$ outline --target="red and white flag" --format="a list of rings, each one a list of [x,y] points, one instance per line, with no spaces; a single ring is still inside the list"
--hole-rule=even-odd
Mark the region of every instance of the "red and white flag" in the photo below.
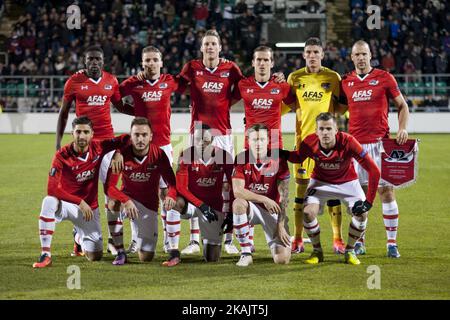
[[[404,145],[398,145],[395,139],[382,139],[381,168],[381,179],[385,180],[396,188],[406,187],[416,182],[418,174],[418,144],[419,140],[413,139],[409,139]]]

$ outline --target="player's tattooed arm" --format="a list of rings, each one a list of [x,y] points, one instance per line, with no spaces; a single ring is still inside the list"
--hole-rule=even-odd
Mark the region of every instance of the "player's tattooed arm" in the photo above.
[[[288,206],[289,198],[289,179],[285,179],[280,181],[278,185],[278,189],[280,196],[280,207],[281,209],[279,215],[278,213],[277,228],[275,233],[275,237],[279,238],[286,247],[290,247],[290,237],[284,227],[286,219],[286,211]]]
[[[286,211],[288,207],[289,199],[289,179],[284,179],[286,180],[281,180],[278,185],[278,189],[280,196],[280,206],[282,214],[280,216],[284,215],[283,219],[285,219],[286,215]]]

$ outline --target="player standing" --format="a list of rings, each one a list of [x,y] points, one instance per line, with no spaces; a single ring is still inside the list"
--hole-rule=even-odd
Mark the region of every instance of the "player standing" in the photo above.
[[[141,81],[137,76],[131,76],[120,84],[120,92],[123,97],[130,96],[133,98],[134,112],[135,116],[147,118],[152,128],[153,137],[152,144],[161,148],[166,154],[171,164],[173,163],[173,149],[171,143],[171,129],[170,125],[171,111],[170,99],[173,92],[182,92],[185,88],[179,83],[178,79],[169,74],[161,74],[161,69],[163,65],[162,56],[160,50],[153,46],[149,46],[142,49],[142,63],[144,80]],[[165,225],[166,213],[163,205],[161,213],[164,233],[164,250],[167,251],[166,223]],[[160,182],[160,197],[163,201],[167,195],[167,187],[163,181]]]
[[[272,158],[273,153],[269,146],[268,128],[261,124],[255,124],[247,130],[249,149],[239,154],[236,158],[232,182],[235,199],[233,203],[233,222],[237,238],[241,247],[241,257],[236,265],[243,267],[250,265],[253,261],[249,236],[249,224],[262,224],[268,245],[275,263],[284,264],[289,263],[291,254],[290,247],[290,240],[286,210],[288,203],[290,174],[286,160],[277,157]]]
[[[75,73],[65,83],[63,100],[60,112],[58,117],[56,139],[56,149],[59,150],[61,146],[61,142],[67,122],[68,116],[72,103],[75,102],[75,108],[76,116],[87,116],[92,121],[94,134],[94,139],[109,139],[114,137],[114,133],[111,120],[110,107],[111,103],[120,111],[128,114],[132,114],[133,110],[131,106],[122,104],[117,78],[111,74],[103,70],[104,62],[104,56],[103,51],[100,47],[92,46],[86,49],[85,54],[85,58],[86,71]],[[113,152],[111,152],[101,159],[103,164],[100,174],[100,182],[105,183],[107,171],[110,164]],[[80,247],[74,244],[74,250],[73,255],[81,255]],[[110,237],[107,242],[111,245],[112,241]],[[111,214],[107,209],[107,216]]]
[[[180,262],[180,255],[178,248],[180,233],[180,218],[189,219],[195,216],[199,217],[199,226],[203,241],[203,256],[207,262],[214,262],[219,260],[224,227],[227,226],[226,231],[232,231],[233,227],[231,212],[226,215],[222,212],[223,204],[222,191],[224,174],[230,182],[233,169],[233,157],[224,150],[212,145],[214,139],[209,126],[203,124],[201,128],[196,128],[193,137],[193,146],[184,150],[180,156],[178,169],[176,175],[178,196],[176,207],[167,214],[167,230],[170,249],[169,259],[164,264],[168,266],[174,266]]]
[[[316,264],[323,261],[323,253],[320,241],[320,227],[317,218],[327,200],[332,199],[339,199],[345,203],[352,214],[352,218],[349,228],[348,240],[345,250],[345,262],[354,265],[361,264],[354,251],[354,246],[357,240],[363,236],[366,228],[368,211],[371,207],[376,195],[376,191],[380,175],[380,171],[374,161],[352,135],[338,131],[336,121],[332,113],[320,113],[316,119],[317,125],[316,134],[311,134],[302,141],[299,149],[290,153],[289,160],[296,163],[302,163],[307,157],[315,159],[315,166],[306,193],[304,213],[304,227],[313,245],[313,251],[310,257],[305,262],[309,264]],[[364,170],[368,171],[368,189],[365,196],[357,177],[352,160],[356,160]]]
[[[75,240],[87,258],[92,261],[102,259],[103,249],[102,236],[98,206],[98,181],[101,164],[101,158],[107,153],[116,149],[129,138],[125,135],[112,139],[92,141],[94,135],[92,122],[85,115],[75,119],[72,123],[73,142],[57,151],[53,159],[48,181],[48,193],[43,201],[39,221],[41,249],[41,255],[39,261],[33,264],[33,268],[43,268],[52,265],[51,252],[51,245],[56,223],[65,220],[69,220],[73,223],[76,230]]]
[[[340,76],[334,71],[321,65],[321,62],[324,57],[324,53],[321,40],[317,38],[311,37],[305,43],[305,47],[303,55],[307,66],[289,74],[288,81],[296,95],[298,108],[296,112],[296,150],[307,136],[314,133],[316,128],[316,117],[323,112],[334,112],[334,108],[337,103],[339,96],[339,90]],[[302,235],[303,231],[303,205],[305,194],[314,166],[314,160],[307,158],[303,164],[294,164],[293,168],[295,173],[296,183],[296,193],[294,206],[295,226],[295,233],[294,240],[292,244],[292,252],[297,253],[303,252],[304,248]],[[333,245],[335,253],[344,253],[345,249],[342,237],[341,227],[342,223],[342,216],[340,202],[335,199],[331,199],[328,203],[328,210],[330,215],[333,232]],[[287,112],[288,108],[284,108],[283,113]]]
[[[369,46],[365,41],[356,41],[352,48],[351,58],[355,66],[355,70],[344,76],[341,85],[341,103],[345,105],[340,111],[344,112],[348,108],[350,114],[349,131],[372,157],[380,168],[381,166],[381,149],[382,145],[381,138],[389,138],[388,114],[390,98],[399,110],[398,115],[399,128],[396,138],[397,144],[404,144],[408,138],[408,134],[406,128],[409,116],[409,108],[400,91],[396,80],[389,72],[374,68],[370,66],[371,54]],[[399,212],[393,186],[381,179],[378,191],[382,204],[382,209],[387,238],[387,257],[400,258],[397,244],[397,233]],[[367,186],[367,174],[357,166],[356,167],[361,185]],[[357,254],[364,254],[366,250],[363,237],[355,250]]]
[[[214,30],[207,30],[201,40],[201,45],[200,50],[202,54],[202,59],[189,61],[183,68],[180,75],[189,84],[191,100],[191,120],[190,129],[191,139],[194,132],[195,122],[207,123],[213,130],[214,139],[213,144],[233,155],[234,155],[234,150],[231,132],[230,111],[231,106],[234,102],[232,92],[234,87],[243,76],[238,66],[233,62],[220,60],[221,42],[219,34]],[[191,240],[189,244],[181,253],[186,254],[196,253],[200,251],[199,240],[199,227],[198,218],[194,218],[190,220],[191,224]],[[230,212],[230,187],[229,183],[225,183],[223,192],[224,204],[223,212]],[[238,253],[237,249],[232,243],[232,233],[226,234],[224,247],[227,253],[232,254]]]
[[[158,235],[158,221],[157,217],[159,204],[158,189],[161,177],[168,185],[168,191],[164,199],[164,210],[171,210],[175,203],[176,196],[175,177],[169,159],[161,147],[152,143],[153,132],[147,118],[137,117],[131,122],[131,143],[121,150],[124,160],[124,167],[122,171],[122,187],[120,191],[117,187],[118,177],[110,172],[108,176],[108,196],[119,201],[123,204],[123,213],[130,218],[136,232],[139,257],[140,261],[151,261],[154,256]],[[115,220],[109,220],[109,228],[118,254],[113,262],[114,265],[123,265],[128,261],[123,246],[123,226],[119,215],[115,215]],[[110,205],[115,202],[111,200]]]
[[[270,134],[270,144],[271,148],[277,148],[282,147],[281,118],[281,106],[283,101],[287,105],[295,104],[295,97],[291,90],[290,86],[287,82],[279,83],[275,82],[271,77],[271,70],[274,64],[272,48],[265,46],[259,46],[254,51],[252,65],[254,68],[254,76],[240,80],[237,87],[234,92],[236,100],[243,99],[245,111],[245,124],[246,130],[255,124],[259,123],[267,126]],[[246,134],[245,149],[248,149],[248,138]]]

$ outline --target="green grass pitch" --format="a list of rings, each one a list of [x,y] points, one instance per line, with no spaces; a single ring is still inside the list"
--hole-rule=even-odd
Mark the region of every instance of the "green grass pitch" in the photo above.
[[[0,299],[353,299],[450,299],[450,221],[449,217],[450,201],[450,161],[450,135],[415,135],[421,139],[419,161],[420,165],[418,182],[410,188],[398,190],[397,197],[400,210],[399,247],[402,258],[395,260],[386,258],[385,234],[378,197],[370,213],[367,235],[367,255],[361,257],[361,266],[344,265],[342,256],[332,254],[331,230],[328,213],[319,218],[322,230],[321,237],[325,253],[325,262],[314,267],[303,263],[311,251],[311,246],[306,244],[306,253],[292,256],[290,265],[277,265],[273,263],[260,226],[256,226],[254,265],[243,269],[235,266],[238,257],[224,254],[219,263],[204,264],[200,255],[183,257],[182,264],[172,269],[160,266],[165,257],[159,240],[157,255],[153,262],[144,264],[139,262],[137,256],[131,256],[130,264],[120,267],[111,266],[112,256],[105,254],[101,262],[90,263],[83,257],[70,257],[72,246],[71,225],[68,221],[57,225],[52,248],[54,260],[52,268],[34,271],[30,265],[39,257],[38,218],[42,199],[46,193],[47,176],[54,149],[54,135],[0,135],[0,174],[2,181],[0,188],[0,212],[1,218],[0,247]],[[81,271],[81,289],[69,290],[66,285],[69,275],[66,268],[71,265],[78,265]],[[374,265],[380,268],[381,289],[369,289],[367,283],[369,278],[368,267]],[[182,222],[181,248],[188,242],[188,222]],[[344,215],[343,232],[346,241],[349,217]],[[285,135],[285,146],[293,146],[293,135]],[[129,240],[129,223],[125,222],[125,245]],[[289,209],[291,234],[293,230],[293,213]],[[102,209],[103,231],[106,235],[106,220]],[[294,184],[292,179],[291,194],[293,200]],[[67,134],[64,141],[71,139]]]

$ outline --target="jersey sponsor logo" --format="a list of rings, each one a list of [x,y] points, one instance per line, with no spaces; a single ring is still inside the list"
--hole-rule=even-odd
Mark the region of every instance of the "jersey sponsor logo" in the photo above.
[[[86,85],[82,85],[81,88],[81,90],[88,90],[88,86]]]
[[[305,91],[302,96],[302,97],[305,102],[307,101],[320,102],[323,96],[323,92],[307,91]]]
[[[273,99],[258,99],[254,98],[252,102],[252,107],[255,109],[270,109],[273,103]]]
[[[357,102],[358,101],[370,101],[372,96],[372,90],[358,90],[360,91],[355,91],[352,96],[353,101]]]
[[[90,180],[94,178],[95,174],[95,169],[90,170],[84,171],[78,174],[77,174],[76,178],[77,182],[82,182]]]
[[[323,83],[322,82],[321,87],[326,90],[330,89],[331,85],[331,83]]]
[[[224,85],[224,83],[216,82],[205,82],[202,86],[202,88],[204,92],[215,93],[220,93]]]
[[[210,187],[215,186],[215,185],[217,181],[217,177],[208,177],[210,178],[205,177],[203,178],[198,178],[196,181],[197,185],[201,187]]]
[[[134,182],[148,182],[151,176],[151,173],[147,172],[134,172],[129,175],[129,179]]]
[[[107,96],[94,95],[90,95],[87,100],[87,104],[90,106],[101,106],[105,105],[106,99],[107,101]]]
[[[160,101],[163,93],[162,91],[146,91],[148,92],[144,92],[141,97],[142,101],[146,102],[159,101]]]
[[[279,94],[280,92],[280,90],[275,88],[271,90],[270,93],[271,94]]]
[[[112,90],[112,85],[105,85],[104,88],[106,90]]]
[[[319,166],[323,169],[328,170],[339,170],[340,168],[340,163],[333,163],[319,162]]]
[[[168,84],[166,83],[161,83],[159,86],[160,89],[166,89],[168,86]]]
[[[372,80],[368,83],[370,84],[368,85],[375,86],[380,82],[377,80]]]
[[[253,191],[252,192],[264,194],[268,192],[269,188],[269,183],[261,184],[263,183],[251,183],[249,186],[249,190]]]
[[[224,78],[228,78],[230,74],[229,72],[221,72],[220,75],[220,77]]]

